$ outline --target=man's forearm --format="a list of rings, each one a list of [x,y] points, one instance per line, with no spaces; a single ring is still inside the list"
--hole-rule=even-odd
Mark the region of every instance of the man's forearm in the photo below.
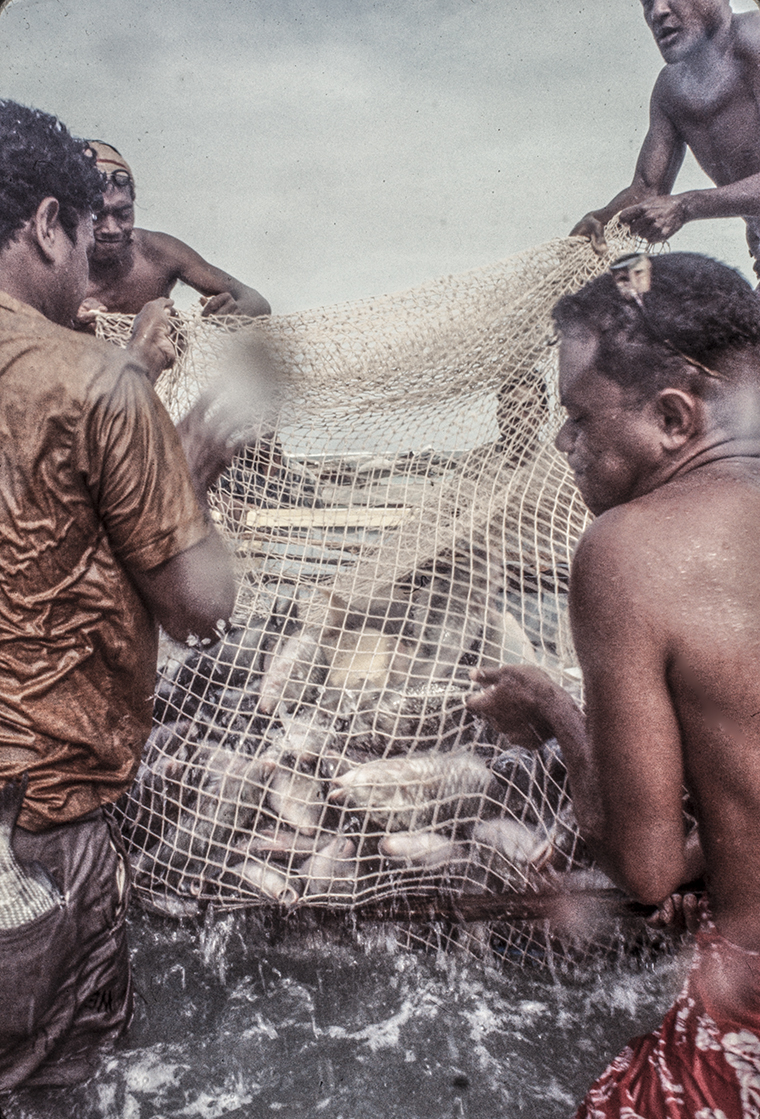
[[[603,818],[600,810],[601,796],[586,729],[586,723],[584,715],[568,694],[559,686],[552,684],[543,711],[549,733],[546,737],[554,737],[559,744],[567,771],[574,812],[584,838],[593,846],[602,838]]]
[[[754,216],[760,216],[760,173],[727,185],[684,192],[673,197],[682,204],[685,222],[710,218]]]

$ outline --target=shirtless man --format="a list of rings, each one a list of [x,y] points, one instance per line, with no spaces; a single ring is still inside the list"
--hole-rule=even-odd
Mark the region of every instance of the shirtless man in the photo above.
[[[96,140],[89,143],[96,155],[98,168],[106,174],[107,182],[102,205],[94,219],[95,244],[90,259],[90,275],[86,299],[80,308],[78,319],[83,326],[92,323],[96,310],[136,314],[149,302],[164,299],[166,309],[171,308],[170,294],[177,281],[182,281],[205,296],[204,315],[238,314],[253,317],[270,313],[270,305],[259,293],[206,261],[186,244],[168,234],[134,228],[135,184],[129,165],[115,149]]]
[[[639,154],[633,181],[604,207],[586,214],[570,233],[589,237],[596,252],[605,252],[604,226],[616,213],[635,233],[650,242],[666,241],[686,223],[697,219],[740,216],[745,219],[750,253],[757,260],[760,249],[760,13],[732,14],[728,0],[642,0],[645,18],[666,64],[657,79],[651,99],[649,129]],[[671,194],[687,145],[716,187]]]
[[[591,1090],[578,1116],[750,1116],[747,1092],[760,1093],[760,554],[760,307],[749,284],[732,269],[692,253],[628,259],[558,304],[553,314],[560,333],[560,397],[568,417],[557,437],[585,501],[597,518],[581,539],[573,561],[570,590],[571,623],[586,693],[585,719],[568,695],[537,668],[519,667],[473,673],[484,689],[469,702],[472,709],[523,746],[557,738],[563,752],[579,826],[603,870],[642,903],[658,905],[702,873],[707,883],[712,922],[699,931],[696,963],[685,989],[657,1032],[627,1048]],[[685,841],[682,786],[690,791],[699,830]]]

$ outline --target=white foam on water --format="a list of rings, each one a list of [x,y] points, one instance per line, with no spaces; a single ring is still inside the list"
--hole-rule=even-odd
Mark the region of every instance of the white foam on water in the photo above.
[[[685,962],[663,959],[649,970],[602,969],[575,983],[515,969],[499,975],[444,955],[425,955],[399,950],[385,933],[355,941],[333,937],[299,936],[296,929],[270,942],[254,923],[225,918],[213,924],[180,926],[156,917],[133,918],[131,930],[136,984],[142,994],[133,1031],[86,1086],[47,1095],[43,1103],[21,1092],[0,1103],[5,1119],[222,1119],[227,1114],[253,1116],[286,1113],[290,1118],[397,1119],[553,1119],[570,1113],[593,1079],[631,1036],[653,1027],[680,984]],[[211,959],[212,943],[224,958]]]
[[[243,1089],[242,1084],[235,1090],[227,1090],[210,1094],[203,1092],[184,1108],[175,1112],[175,1116],[191,1116],[195,1119],[221,1119],[226,1115],[252,1103],[254,1097]]]
[[[439,1013],[443,1004],[442,998],[428,990],[416,993],[404,1000],[399,1010],[384,1021],[371,1023],[359,1031],[350,1031],[338,1026],[333,1026],[324,1031],[315,1026],[315,1036],[324,1036],[365,1042],[372,1053],[380,1049],[399,1046],[402,1027],[417,1020],[429,1020]]]
[[[179,1062],[175,1063],[166,1060],[164,1047],[159,1045],[149,1050],[138,1051],[131,1054],[124,1073],[125,1085],[128,1091],[153,1095],[166,1087],[178,1084],[182,1074],[190,1068],[189,1064]]]

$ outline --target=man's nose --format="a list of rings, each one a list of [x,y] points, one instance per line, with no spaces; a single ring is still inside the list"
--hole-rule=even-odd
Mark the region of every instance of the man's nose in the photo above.
[[[557,450],[564,454],[569,454],[573,448],[574,440],[571,434],[570,421],[566,420],[556,435],[554,443]]]
[[[652,22],[660,20],[670,13],[671,9],[670,0],[653,0],[649,13],[650,18]]]
[[[104,215],[97,220],[95,227],[99,234],[116,235],[120,232],[119,226],[115,219],[112,215]]]

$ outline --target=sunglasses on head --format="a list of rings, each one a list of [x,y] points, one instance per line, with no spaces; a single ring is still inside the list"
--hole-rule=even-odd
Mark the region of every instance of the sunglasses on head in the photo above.
[[[619,258],[609,266],[609,271],[621,296],[628,302],[632,302],[636,304],[650,331],[660,342],[694,368],[714,379],[723,379],[720,375],[696,359],[685,354],[668,339],[664,337],[651,321],[643,302],[643,296],[650,292],[652,279],[652,259],[647,253],[629,253]]]
[[[111,172],[105,172],[106,183],[111,183],[115,186],[121,188],[127,187],[132,185],[132,179],[130,173],[122,169],[118,169]]]

